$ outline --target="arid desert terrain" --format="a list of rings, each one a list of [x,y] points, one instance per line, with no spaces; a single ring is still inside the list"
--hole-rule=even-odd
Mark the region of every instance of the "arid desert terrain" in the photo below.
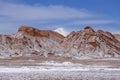
[[[64,58],[59,57],[55,57],[50,55],[49,58],[50,59],[45,58],[42,56],[36,57],[38,56],[28,57],[17,58],[5,59],[1,59],[0,62],[0,80],[119,80],[120,78],[120,59],[118,58],[93,59],[83,59],[79,60],[67,58],[67,59],[63,57]]]

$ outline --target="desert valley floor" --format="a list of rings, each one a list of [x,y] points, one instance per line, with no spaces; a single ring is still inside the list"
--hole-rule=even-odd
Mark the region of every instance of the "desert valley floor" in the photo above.
[[[120,78],[120,59],[118,58],[112,58],[94,59],[81,59],[79,60],[68,58],[53,56],[50,55],[49,58],[45,58],[42,56],[36,56],[24,57],[14,58],[0,59],[0,80],[119,80]]]

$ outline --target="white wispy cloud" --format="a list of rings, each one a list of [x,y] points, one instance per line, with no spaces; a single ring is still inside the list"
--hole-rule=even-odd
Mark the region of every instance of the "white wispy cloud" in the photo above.
[[[65,36],[67,36],[70,32],[66,30],[62,27],[58,27],[58,28],[53,31],[55,31]]]
[[[62,6],[57,6],[59,5],[54,6],[50,5],[52,6],[35,6],[27,5],[19,4],[7,3],[4,2],[0,3],[0,15],[10,17],[11,19],[24,20],[46,20],[50,19],[48,20],[53,19],[65,19],[80,18],[84,18],[93,17],[94,15],[89,12],[86,11],[81,9],[81,10],[73,8]]]
[[[94,19],[89,19],[91,20],[78,20],[67,23],[64,25],[83,25],[96,24],[105,24],[116,23],[116,21],[112,20],[108,20],[100,19],[102,20],[96,19],[98,20]]]

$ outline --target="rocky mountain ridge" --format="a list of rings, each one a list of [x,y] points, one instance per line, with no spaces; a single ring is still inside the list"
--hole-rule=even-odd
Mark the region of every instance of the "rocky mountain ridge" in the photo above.
[[[10,57],[28,56],[36,55],[40,56],[42,55],[47,58],[48,56],[48,54],[52,54],[55,56],[59,56],[75,58],[77,59],[87,57],[95,58],[112,57],[119,57],[120,55],[120,42],[114,35],[109,32],[105,32],[102,30],[95,31],[89,26],[85,27],[84,30],[76,31],[71,32],[67,37],[65,37],[62,35],[54,31],[48,30],[40,30],[30,27],[25,26],[21,26],[18,30],[18,32],[12,35],[0,35],[0,56],[1,58]]]
[[[70,49],[68,50],[76,55],[77,53],[77,57],[86,56],[86,55],[92,57],[118,57],[120,54],[120,41],[117,40],[114,35],[113,35],[109,32],[105,32],[101,30],[95,31],[90,27],[88,26],[83,30],[82,30],[74,32],[74,31],[72,32],[64,39],[63,44],[66,49]]]

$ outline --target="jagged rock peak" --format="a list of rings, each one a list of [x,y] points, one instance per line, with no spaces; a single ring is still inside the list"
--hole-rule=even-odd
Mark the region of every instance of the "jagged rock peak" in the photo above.
[[[85,35],[94,35],[95,33],[95,32],[90,26],[86,26],[84,29]]]
[[[95,32],[94,29],[89,26],[87,26],[83,29],[86,30],[91,30],[89,31]]]

